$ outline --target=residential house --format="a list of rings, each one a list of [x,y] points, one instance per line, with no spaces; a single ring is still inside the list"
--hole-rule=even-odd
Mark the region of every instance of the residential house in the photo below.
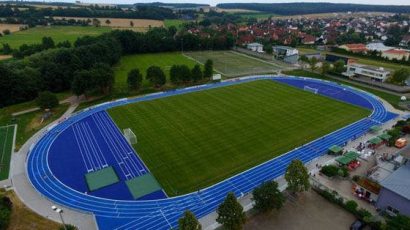
[[[353,63],[354,64],[349,64],[348,63],[346,72],[342,73],[342,75],[349,77],[366,77],[371,79],[372,80],[383,82],[389,78],[391,73],[390,71],[384,69],[384,68],[365,65],[364,65]]]
[[[410,56],[410,53],[408,51],[400,49],[391,49],[382,52],[382,57],[386,58],[390,60],[395,60],[393,59],[400,60],[408,60]]]
[[[364,44],[358,43],[360,44],[347,44],[339,46],[339,48],[343,49],[350,52],[356,53],[360,53],[367,52],[367,49],[365,44]]]
[[[406,47],[410,47],[410,34],[408,35],[406,35],[404,36],[399,44],[399,46]]]
[[[259,53],[263,52],[263,45],[259,43],[249,43],[251,44],[247,44],[247,49],[251,50],[255,52],[259,52]]]
[[[392,215],[400,214],[410,216],[410,164],[408,163],[399,168],[386,178],[380,183],[382,187],[380,191],[376,206],[381,209]]]

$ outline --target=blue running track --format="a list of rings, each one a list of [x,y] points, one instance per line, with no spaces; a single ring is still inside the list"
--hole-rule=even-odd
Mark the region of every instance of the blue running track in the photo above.
[[[316,79],[292,77],[252,76],[221,83],[209,84],[153,94],[131,99],[125,99],[104,103],[82,111],[68,118],[51,129],[39,140],[29,154],[27,162],[27,171],[29,179],[36,190],[42,195],[56,203],[83,212],[94,213],[100,230],[111,229],[169,229],[176,226],[178,219],[187,208],[195,213],[197,217],[202,217],[214,211],[223,200],[227,193],[233,191],[238,198],[250,192],[262,182],[275,179],[284,174],[287,165],[294,159],[301,159],[305,164],[326,153],[327,149],[333,145],[341,145],[364,134],[372,126],[384,123],[398,116],[386,110],[381,101],[373,95],[350,87]],[[149,172],[147,168],[137,154],[125,140],[118,129],[105,111],[110,108],[117,106],[203,90],[243,83],[261,79],[269,79],[303,89],[306,86],[318,89],[318,93],[325,96],[372,110],[372,114],[367,117],[345,127],[297,148],[289,152],[200,191],[176,197],[167,198],[164,192],[160,191],[138,200],[133,200],[126,187],[124,181]],[[87,188],[85,182],[77,179],[88,173],[108,166],[113,166],[119,177],[120,183],[92,192],[86,193]]]

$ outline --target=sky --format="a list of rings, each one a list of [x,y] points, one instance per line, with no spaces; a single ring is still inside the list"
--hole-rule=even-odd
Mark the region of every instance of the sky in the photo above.
[[[272,3],[295,2],[321,2],[344,3],[368,4],[391,5],[410,5],[410,0],[297,0],[293,1],[289,0],[81,0],[82,2],[89,3],[99,3],[122,4],[130,4],[140,2],[160,2],[183,3],[198,3],[209,4],[213,6],[219,3],[239,2],[252,3],[250,2]],[[58,2],[75,2],[72,0],[44,0],[46,2],[51,2],[49,1]],[[43,2],[43,0],[38,0],[39,1]]]

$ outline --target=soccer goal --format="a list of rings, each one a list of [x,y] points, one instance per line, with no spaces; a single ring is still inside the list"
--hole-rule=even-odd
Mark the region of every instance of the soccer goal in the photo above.
[[[317,94],[319,89],[307,86],[304,86],[304,90],[307,91],[309,91],[315,94]]]
[[[137,144],[137,137],[133,131],[129,128],[123,130],[124,134],[124,136],[128,142],[129,143],[132,145],[135,144]]]

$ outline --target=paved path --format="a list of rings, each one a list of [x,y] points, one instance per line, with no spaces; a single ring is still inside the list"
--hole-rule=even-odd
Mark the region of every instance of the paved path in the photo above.
[[[51,206],[55,204],[48,200],[35,190],[28,180],[25,167],[26,164],[27,154],[32,144],[36,142],[45,132],[47,128],[57,123],[60,119],[68,116],[74,112],[78,105],[78,102],[74,102],[63,115],[61,118],[53,122],[42,129],[34,135],[20,148],[19,152],[13,154],[11,162],[10,176],[12,185],[17,195],[25,205],[40,215],[57,222],[61,222],[58,214],[51,210]],[[92,214],[78,212],[70,209],[63,208],[63,216],[65,223],[73,224],[82,230],[92,230],[97,228]]]

